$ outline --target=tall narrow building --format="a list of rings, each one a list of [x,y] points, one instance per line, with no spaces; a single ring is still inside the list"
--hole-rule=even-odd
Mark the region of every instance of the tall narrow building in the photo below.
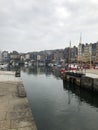
[[[2,60],[2,52],[0,50],[0,63]]]
[[[78,59],[77,59],[79,64],[80,62],[81,64],[83,55],[84,44],[82,44],[82,37],[80,33],[80,39],[78,47]]]
[[[95,62],[98,63],[98,41],[96,44],[96,51]]]

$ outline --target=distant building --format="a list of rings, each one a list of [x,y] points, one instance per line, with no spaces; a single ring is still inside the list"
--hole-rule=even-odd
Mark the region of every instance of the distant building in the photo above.
[[[37,52],[29,52],[24,55],[24,60],[27,61],[36,61],[37,59]]]
[[[70,55],[69,57],[70,48],[68,47],[64,49],[64,58],[66,63],[69,63]]]
[[[65,62],[68,63],[73,63],[77,62],[78,50],[79,49],[75,46],[71,48],[69,47],[64,49],[64,54]]]
[[[89,62],[95,63],[93,62],[97,61],[98,53],[97,55],[98,48],[97,50],[97,45],[98,43],[89,43],[91,44],[85,43],[87,44],[79,44],[78,49],[78,62],[91,63]]]
[[[37,55],[37,61],[40,61],[41,60],[41,56],[39,55]]]
[[[4,62],[8,62],[9,60],[9,55],[8,51],[3,51],[2,54],[2,61]]]
[[[30,53],[26,53],[25,56],[24,56],[26,61],[29,60],[30,60]]]
[[[78,57],[77,61],[80,63],[81,62],[83,62],[84,58],[83,60],[84,48],[84,44],[81,44],[81,42],[78,46]]]
[[[45,62],[46,56],[47,55],[42,54],[38,54],[37,57],[37,61],[44,62]]]
[[[84,46],[84,54],[82,60],[83,58],[83,61],[87,63],[88,62],[89,64],[91,55],[92,49],[92,44],[90,44],[86,43]]]
[[[96,51],[95,58],[95,62],[98,63],[98,41],[96,44]]]
[[[54,60],[59,61],[60,61],[61,58],[63,58],[63,52],[58,50],[54,52]]]
[[[75,46],[71,48],[70,52],[71,54],[70,55],[70,59],[72,63],[73,61],[73,63],[77,62],[78,50],[79,49]]]
[[[46,61],[47,59],[50,63],[53,59],[53,54],[48,54],[46,57]]]
[[[0,62],[2,62],[2,52],[0,50]]]
[[[10,53],[10,59],[15,61],[19,61],[21,57],[19,53],[16,51],[14,51]]]
[[[98,62],[97,58],[98,60],[98,54],[96,52],[98,51],[97,47],[98,43],[94,43],[93,45],[92,43],[92,49],[91,54],[92,62],[95,63],[96,59]]]

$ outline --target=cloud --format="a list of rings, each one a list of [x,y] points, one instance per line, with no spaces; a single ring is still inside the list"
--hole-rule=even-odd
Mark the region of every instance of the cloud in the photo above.
[[[79,36],[82,31],[83,37],[83,41],[86,42],[95,42],[98,40],[97,35],[98,37],[98,2],[95,0],[87,0],[89,1],[81,0],[29,0],[2,0],[4,1],[0,1],[0,48],[3,50],[8,50],[10,51],[15,50],[23,52],[29,51],[46,50],[46,49],[63,48],[64,48],[70,45],[69,44],[70,40],[72,40],[73,45],[78,45]]]

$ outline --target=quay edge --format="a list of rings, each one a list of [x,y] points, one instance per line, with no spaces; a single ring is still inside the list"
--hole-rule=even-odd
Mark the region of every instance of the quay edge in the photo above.
[[[90,76],[86,75],[76,76],[76,73],[71,72],[69,73],[69,72],[62,75],[62,79],[67,81],[73,84],[75,84],[79,87],[89,90],[93,91],[94,92],[98,92],[98,79],[95,75],[95,77],[88,75]]]
[[[94,80],[93,83],[93,87],[94,91],[98,92],[98,79],[96,78],[94,79],[92,80]]]

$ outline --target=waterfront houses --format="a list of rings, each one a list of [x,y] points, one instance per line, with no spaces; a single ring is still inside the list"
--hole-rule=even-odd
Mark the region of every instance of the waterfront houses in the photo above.
[[[84,53],[83,55],[84,51],[84,44],[79,43],[78,48],[78,60],[77,58],[78,62],[78,63],[82,62],[83,58]]]
[[[53,53],[53,61],[56,62],[60,62],[63,58],[64,60],[64,53],[63,49],[59,49],[61,50],[55,50]]]
[[[0,50],[0,62],[2,62],[2,52]]]
[[[16,51],[14,51],[10,53],[10,60],[17,61],[21,60],[20,59],[20,54]]]
[[[74,47],[68,47],[64,49],[64,58],[66,63],[73,62],[71,63],[76,63],[77,61],[78,53],[78,49],[75,45]]]
[[[87,44],[89,43],[83,44],[79,44],[78,47],[78,62],[89,63],[90,63],[90,62],[94,64],[94,63],[98,62],[98,42],[94,43]]]
[[[26,53],[24,57],[25,62],[26,61],[29,61],[30,59],[30,53]]]
[[[96,44],[96,48],[95,57],[95,63],[98,63],[98,41]]]
[[[98,53],[97,45],[98,47],[98,43],[94,43],[92,44],[92,48],[91,55],[92,61],[95,65],[96,59],[98,62],[97,58],[98,56],[97,51]]]
[[[70,53],[71,53],[70,55],[71,59],[72,64],[73,63],[77,63],[78,52],[78,48],[75,46],[74,45],[71,49]]]
[[[46,64],[47,66],[49,63],[56,64],[62,64],[63,61],[63,64],[70,63],[86,63],[90,64],[91,63],[95,64],[98,63],[98,42],[94,43],[91,43],[87,44],[89,43],[83,44],[85,43],[79,43],[78,47],[75,46],[71,47],[67,47],[64,49],[47,50],[42,51],[38,52],[19,53],[16,51],[11,52],[9,53],[8,51],[4,51],[0,52],[0,62],[6,62],[15,61],[15,62],[17,61],[21,63],[22,61],[22,63],[27,62],[33,62],[36,66],[36,62],[41,62],[42,64],[42,62]]]
[[[92,45],[93,44],[85,44],[84,47],[84,51],[82,55],[82,62],[89,63],[91,57]]]
[[[9,55],[8,51],[3,51],[2,54],[2,61],[5,62],[9,62]]]
[[[12,64],[14,66],[18,66],[20,63],[21,58],[20,54],[16,51],[12,51],[14,52],[10,52],[9,56],[10,54],[10,64]]]
[[[29,53],[25,53],[24,56],[24,60],[27,61],[36,61],[37,59],[37,52],[27,52]]]

